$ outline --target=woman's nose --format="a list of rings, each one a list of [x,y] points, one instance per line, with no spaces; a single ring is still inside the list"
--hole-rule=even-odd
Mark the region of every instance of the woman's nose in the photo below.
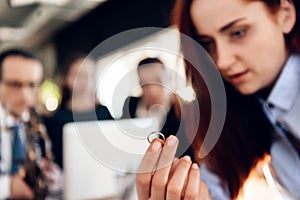
[[[227,71],[230,69],[234,62],[235,56],[234,52],[231,46],[227,44],[223,43],[219,43],[218,47],[217,45],[216,59],[217,57],[216,63],[219,70],[220,71],[222,72]]]

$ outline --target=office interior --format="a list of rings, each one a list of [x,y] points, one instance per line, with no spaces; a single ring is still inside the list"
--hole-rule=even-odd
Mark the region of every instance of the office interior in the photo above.
[[[46,69],[45,77],[47,81],[43,88],[53,84],[54,91],[59,80],[57,76],[59,67],[68,56],[74,52],[81,52],[90,53],[111,37],[126,31],[146,27],[155,27],[156,29],[147,31],[120,42],[114,42],[99,51],[97,56],[98,66],[97,75],[101,76],[101,72],[108,68],[113,70],[117,67],[117,72],[107,72],[115,74],[111,78],[120,78],[128,71],[132,70],[143,57],[160,57],[165,62],[167,66],[179,72],[184,76],[184,72],[180,63],[178,63],[178,55],[158,50],[164,48],[179,49],[178,37],[172,34],[172,36],[176,42],[172,43],[165,39],[171,36],[167,33],[171,27],[171,12],[174,0],[161,1],[157,0],[145,0],[141,1],[135,0],[68,0],[54,1],[34,0],[0,1],[0,51],[12,47],[23,47],[31,50],[37,54],[43,61]],[[102,104],[109,106],[111,86],[116,80],[108,79],[109,83],[103,83],[99,88],[102,92],[96,94]],[[53,98],[49,98],[45,112],[53,112],[59,104],[59,92],[53,91]],[[121,116],[121,111],[119,107],[114,111],[111,109],[113,115],[117,118]],[[138,87],[137,79],[133,76],[132,87]],[[127,53],[129,49],[136,48],[135,52]],[[42,97],[43,104],[46,104],[47,97]],[[175,88],[183,87],[183,83],[176,87],[173,80],[173,84]],[[177,45],[174,47],[166,47],[169,45]],[[110,85],[109,89],[104,86]],[[121,97],[121,101],[126,99]]]
[[[59,86],[58,68],[71,53],[76,52],[97,53],[97,88],[96,95],[100,103],[107,106],[113,117],[118,120],[122,115],[122,105],[128,95],[140,95],[139,83],[136,73],[132,73],[141,59],[147,57],[160,57],[171,72],[171,89],[175,92],[185,101],[190,101],[194,100],[194,94],[185,77],[185,73],[180,53],[179,36],[172,24],[172,10],[175,0],[0,0],[0,51],[14,47],[23,47],[34,52],[43,60],[45,67],[45,80],[41,88],[40,101],[41,112],[46,115],[50,115],[55,112],[60,103],[61,93]],[[111,176],[117,177],[114,185],[106,188],[107,193],[99,197],[97,192],[85,195],[80,195],[93,187],[85,183],[85,187],[74,195],[65,199],[136,199],[136,196],[124,197],[117,196],[113,188],[117,189],[119,193],[122,189],[121,182],[131,182],[134,178],[120,173]],[[127,75],[132,75],[130,82],[122,83],[123,92],[116,96],[115,92],[118,88],[118,83]],[[260,182],[249,182],[250,187],[254,190],[261,189]],[[120,42],[113,42],[109,45],[105,44],[118,37],[121,37]],[[103,173],[107,176],[112,172],[102,167]],[[122,38],[122,34],[129,34],[133,31],[132,37]],[[83,153],[77,157],[83,158],[89,154]],[[136,33],[135,32],[144,28],[147,30]],[[99,162],[91,159],[85,162]],[[73,143],[79,143],[77,138]],[[106,48],[101,48],[104,43]]]

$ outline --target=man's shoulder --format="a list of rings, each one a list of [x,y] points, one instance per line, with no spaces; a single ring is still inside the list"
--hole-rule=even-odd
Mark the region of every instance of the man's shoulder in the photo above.
[[[113,119],[109,110],[108,107],[105,106],[100,104],[97,104],[95,108],[96,109],[97,117],[100,120],[109,119]]]
[[[95,110],[105,110],[106,111],[107,110],[108,112],[108,108],[106,106],[99,104],[97,104],[95,108],[97,109]]]
[[[126,104],[126,102],[131,104],[135,104],[141,100],[141,97],[130,96],[126,98],[125,102]]]

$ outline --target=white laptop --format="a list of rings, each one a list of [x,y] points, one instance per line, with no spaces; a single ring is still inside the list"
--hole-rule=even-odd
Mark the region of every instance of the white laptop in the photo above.
[[[141,118],[139,119],[129,119],[113,120],[93,121],[69,123],[64,126],[63,134],[64,174],[65,180],[64,195],[64,199],[103,199],[118,196],[122,189],[120,178],[122,174],[127,174],[126,172],[134,173],[138,168],[141,160],[149,144],[146,139],[148,134],[153,131],[157,131],[159,126],[158,121],[147,118]]]

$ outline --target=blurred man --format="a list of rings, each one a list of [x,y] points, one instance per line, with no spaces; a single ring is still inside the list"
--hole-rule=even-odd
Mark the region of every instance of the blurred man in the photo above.
[[[149,117],[150,113],[153,116],[161,118],[166,116],[170,109],[172,105],[172,95],[171,91],[167,88],[167,76],[164,65],[159,59],[155,58],[148,58],[141,61],[138,65],[137,71],[138,69],[139,82],[142,89],[142,97],[133,97],[127,98],[125,105],[129,102],[129,107],[124,107],[123,114],[124,112],[124,117]],[[176,118],[175,114],[173,117]]]
[[[15,199],[29,199],[36,198],[34,191],[24,180],[20,173],[19,165],[26,160],[26,144],[29,142],[25,132],[25,125],[29,120],[30,117],[29,110],[35,106],[37,102],[39,87],[43,79],[43,66],[41,61],[36,57],[30,53],[19,49],[12,49],[0,54],[0,99],[1,103],[0,108],[1,127],[0,138],[0,199],[12,198]],[[43,175],[53,184],[48,186],[49,191],[54,190],[61,191],[61,177],[60,170],[50,161],[41,159],[40,165]],[[14,129],[15,126],[18,125],[19,129]]]
[[[187,154],[193,159],[193,152],[190,146],[190,143],[185,134],[183,130],[181,134],[179,129],[181,121],[181,116],[179,104],[178,100],[168,85],[168,75],[164,65],[160,59],[156,58],[146,58],[139,62],[137,69],[138,72],[139,82],[142,89],[142,97],[128,97],[125,101],[123,108],[123,118],[131,118],[154,117],[158,118],[161,124],[160,131],[167,137],[170,135],[177,135],[180,141],[177,156],[180,157]],[[184,130],[184,128],[180,129]]]

